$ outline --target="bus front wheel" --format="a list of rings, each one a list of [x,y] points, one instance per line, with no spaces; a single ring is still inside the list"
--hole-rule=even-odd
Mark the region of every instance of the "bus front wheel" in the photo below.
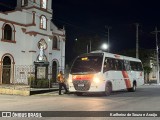
[[[112,87],[111,83],[107,83],[105,89],[104,95],[107,96],[109,96],[110,95],[112,91]]]

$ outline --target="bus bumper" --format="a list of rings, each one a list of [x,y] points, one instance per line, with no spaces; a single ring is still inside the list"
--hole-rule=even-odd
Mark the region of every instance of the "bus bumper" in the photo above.
[[[72,92],[104,92],[105,90],[105,84],[103,83],[101,84],[91,84],[90,88],[88,89],[90,90],[84,90],[86,91],[82,90],[76,90],[74,86],[72,85],[74,84],[67,86],[69,87],[69,91]]]

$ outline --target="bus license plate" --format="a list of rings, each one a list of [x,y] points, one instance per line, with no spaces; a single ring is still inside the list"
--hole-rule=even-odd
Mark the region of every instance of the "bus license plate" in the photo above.
[[[78,87],[84,87],[84,84],[78,84]]]

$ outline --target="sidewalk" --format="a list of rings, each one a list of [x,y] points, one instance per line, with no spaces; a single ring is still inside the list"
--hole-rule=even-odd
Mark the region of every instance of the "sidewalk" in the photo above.
[[[30,95],[40,94],[50,92],[54,92],[59,90],[59,85],[57,84],[55,84],[51,87],[53,88],[30,88]]]
[[[7,84],[3,85],[0,85],[0,94],[4,94],[15,95],[20,95],[27,96],[31,95],[40,94],[54,92],[58,92],[59,88],[59,85],[57,84],[53,84],[51,88],[30,88],[30,86],[26,85],[18,85]]]
[[[59,95],[59,91],[58,90],[57,91],[53,91],[42,93],[38,93],[33,95],[36,96],[62,96],[66,95],[65,96],[70,94],[64,94],[65,90],[63,90],[61,91],[62,95]]]
[[[59,84],[55,84],[51,87],[53,88],[31,88],[30,91],[30,95],[59,95]],[[63,87],[62,88],[62,96],[65,91]],[[67,88],[68,88],[68,87],[67,86]],[[71,94],[71,93],[70,92],[70,94]]]

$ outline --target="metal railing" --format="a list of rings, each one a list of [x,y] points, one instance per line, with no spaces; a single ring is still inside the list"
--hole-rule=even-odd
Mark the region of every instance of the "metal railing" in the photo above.
[[[57,75],[60,69],[58,69],[54,70],[51,65],[50,67],[49,65],[48,69],[47,78],[49,79],[43,78],[35,80],[35,65],[14,65],[14,67],[8,67],[0,66],[2,72],[1,73],[2,77],[1,78],[1,84],[2,82],[1,86],[4,85],[13,85],[14,87],[17,86],[28,86],[30,88],[55,88],[53,87],[57,86],[57,82],[56,81]],[[66,73],[65,76],[66,78],[68,75],[68,71],[69,71],[67,68],[66,70],[62,70]],[[11,75],[7,78],[7,80],[8,81],[10,82],[8,83],[3,82],[6,80],[6,78],[5,80],[7,74]],[[4,69],[9,69],[8,71]],[[7,72],[9,73],[4,73]]]

